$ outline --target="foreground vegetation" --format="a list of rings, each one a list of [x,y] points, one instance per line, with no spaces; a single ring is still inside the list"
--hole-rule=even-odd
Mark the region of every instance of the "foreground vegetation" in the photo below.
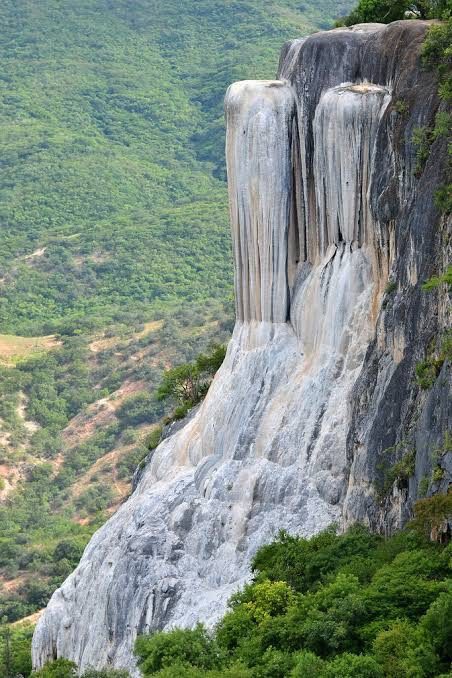
[[[252,564],[255,581],[230,599],[230,608],[211,636],[201,625],[193,630],[176,630],[138,639],[136,649],[143,675],[164,678],[226,677],[247,678],[334,678],[348,677],[377,678],[383,677],[400,678],[449,675],[452,658],[452,595],[450,576],[452,545],[445,547],[433,544],[418,532],[403,532],[387,540],[358,526],[339,537],[332,528],[308,540],[281,533],[277,541],[259,550]]]
[[[452,656],[452,595],[451,582],[452,544],[446,545],[431,542],[426,535],[430,526],[423,519],[426,513],[424,507],[415,528],[385,539],[360,526],[351,527],[346,534],[339,535],[331,528],[308,540],[281,532],[277,540],[258,551],[252,563],[253,581],[230,599],[229,608],[212,633],[200,625],[191,630],[176,629],[170,632],[138,637],[136,652],[143,677],[179,678],[424,678],[450,675]],[[71,678],[73,667],[60,660],[33,675],[40,678]],[[442,512],[452,510],[452,498]]]

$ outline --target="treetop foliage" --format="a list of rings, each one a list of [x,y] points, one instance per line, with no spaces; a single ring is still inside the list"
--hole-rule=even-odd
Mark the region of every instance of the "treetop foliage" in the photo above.
[[[138,638],[135,648],[143,677],[176,678],[225,678],[229,676],[248,678],[380,678],[437,677],[448,672],[452,658],[450,566],[451,546],[442,547],[427,540],[421,533],[413,531],[402,532],[388,539],[368,532],[364,527],[356,526],[339,536],[333,527],[310,539],[294,537],[282,531],[276,541],[259,549],[253,562],[254,581],[231,598],[229,609],[212,634],[199,625],[190,631],[180,629]]]
[[[169,399],[181,406],[185,406],[190,407],[196,404],[205,396],[213,377],[221,365],[225,357],[226,351],[226,346],[219,344],[213,344],[208,352],[199,355],[194,362],[183,364],[168,370],[164,372],[161,383],[157,391],[157,398],[161,400]]]
[[[446,19],[450,17],[451,13],[450,1],[446,0],[359,0],[358,4],[349,15],[337,21],[336,25],[341,25],[350,26],[355,24],[372,22],[381,23],[389,23],[409,17],[421,19]]]

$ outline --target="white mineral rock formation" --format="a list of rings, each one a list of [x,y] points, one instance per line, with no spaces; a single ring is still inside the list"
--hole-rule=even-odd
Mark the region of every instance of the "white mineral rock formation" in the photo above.
[[[242,82],[231,85],[226,96],[227,160],[238,320],[225,359],[200,410],[183,429],[159,444],[133,495],[93,537],[78,567],[52,598],[37,627],[33,644],[33,665],[40,666],[49,658],[66,655],[82,667],[112,665],[135,670],[132,650],[136,634],[177,625],[189,626],[200,620],[212,624],[224,610],[227,597],[247,580],[251,556],[281,529],[310,536],[340,518],[345,483],[349,396],[360,370],[375,320],[372,311],[379,285],[374,248],[374,223],[368,201],[374,145],[380,119],[390,98],[387,88],[364,82],[352,84],[347,80],[321,90],[311,116],[287,81]],[[312,172],[299,151],[311,145]],[[290,53],[292,68],[297,59]]]

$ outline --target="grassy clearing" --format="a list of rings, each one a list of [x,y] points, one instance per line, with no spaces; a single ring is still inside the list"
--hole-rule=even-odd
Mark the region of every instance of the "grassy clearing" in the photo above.
[[[27,337],[4,334],[0,336],[0,364],[9,367],[14,367],[19,361],[39,353],[44,353],[62,344],[54,335],[35,337]]]

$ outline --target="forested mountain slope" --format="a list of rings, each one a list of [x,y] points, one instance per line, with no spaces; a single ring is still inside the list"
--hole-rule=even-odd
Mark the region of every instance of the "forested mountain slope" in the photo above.
[[[272,78],[281,42],[326,26],[350,8],[352,2],[245,1],[193,0],[62,0],[4,0],[0,5],[0,168],[0,613],[12,621],[43,606],[52,590],[73,569],[90,534],[129,492],[132,470],[147,450],[148,438],[164,411],[153,395],[164,367],[192,358],[213,340],[225,340],[230,332],[232,279],[223,148],[223,97],[227,84],[242,77]]]
[[[1,78],[1,223],[3,228],[0,261],[3,282],[0,318],[3,331],[38,334],[104,322],[132,309],[141,312],[175,303],[222,296],[230,288],[230,262],[224,179],[222,101],[226,85],[239,78],[273,76],[275,57],[282,40],[326,26],[349,4],[326,1],[302,5],[294,0],[273,3],[201,1],[101,0],[22,2],[5,1],[0,8],[2,73]],[[40,250],[31,260],[23,258]]]

